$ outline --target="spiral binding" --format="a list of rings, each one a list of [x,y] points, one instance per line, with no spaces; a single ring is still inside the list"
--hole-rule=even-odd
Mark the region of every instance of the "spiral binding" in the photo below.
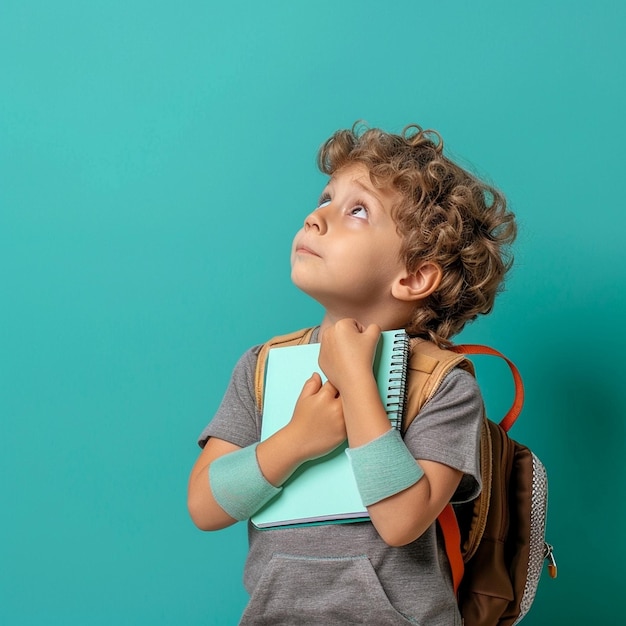
[[[410,339],[406,332],[402,331],[396,334],[393,343],[389,381],[389,385],[387,389],[386,407],[386,411],[390,420],[392,427],[400,431],[402,427],[402,420],[406,395],[406,390],[408,361],[410,345]]]

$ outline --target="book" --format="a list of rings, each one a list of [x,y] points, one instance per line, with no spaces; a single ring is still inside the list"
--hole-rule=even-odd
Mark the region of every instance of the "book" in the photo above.
[[[345,452],[348,442],[344,443],[323,457],[306,462],[297,469],[284,484],[280,493],[252,516],[251,522],[260,529],[329,523],[340,523],[368,520],[369,515],[361,500],[349,460]],[[264,392],[261,440],[266,439],[289,422],[304,383],[315,370],[326,380],[318,364],[320,343],[272,348],[268,354]],[[381,333],[373,362],[373,369],[380,396],[393,428],[400,430],[405,399],[409,348],[409,339],[404,330],[392,330]]]

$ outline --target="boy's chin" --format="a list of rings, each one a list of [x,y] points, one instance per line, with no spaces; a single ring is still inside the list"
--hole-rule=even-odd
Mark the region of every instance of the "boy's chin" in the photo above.
[[[291,281],[294,286],[301,291],[311,297],[315,297],[311,293],[310,286],[307,286],[306,282],[301,279],[298,275],[297,271],[292,267],[291,276]]]
[[[292,276],[292,284],[300,291],[317,302],[319,304],[324,307],[324,296],[313,288],[304,284],[296,279]]]
[[[292,278],[292,284],[300,291],[306,295],[312,298],[317,300],[314,295],[311,291],[297,281]]]

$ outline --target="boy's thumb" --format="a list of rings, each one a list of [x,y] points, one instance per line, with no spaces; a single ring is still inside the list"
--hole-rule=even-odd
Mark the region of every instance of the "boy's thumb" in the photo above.
[[[315,372],[306,380],[302,389],[301,395],[311,395],[318,392],[322,385],[320,374]]]
[[[368,335],[370,338],[377,341],[379,337],[381,334],[381,327],[376,324],[371,324],[365,329],[364,334]]]

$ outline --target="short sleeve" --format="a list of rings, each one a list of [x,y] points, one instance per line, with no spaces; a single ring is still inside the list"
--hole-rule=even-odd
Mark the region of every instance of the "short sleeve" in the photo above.
[[[470,500],[479,494],[481,487],[480,464],[480,441],[483,413],[483,402],[479,388],[474,377],[463,369],[455,368],[445,377],[434,396],[426,403],[410,425],[405,435],[405,443],[415,458],[442,463],[463,472],[462,480],[451,501],[457,503]]]
[[[220,405],[212,420],[204,429],[198,439],[198,443],[202,448],[210,437],[217,437],[241,447],[246,447],[260,440],[260,419],[256,406],[254,383],[254,377],[258,354],[261,346],[255,346],[244,353],[235,366],[230,381]]]

